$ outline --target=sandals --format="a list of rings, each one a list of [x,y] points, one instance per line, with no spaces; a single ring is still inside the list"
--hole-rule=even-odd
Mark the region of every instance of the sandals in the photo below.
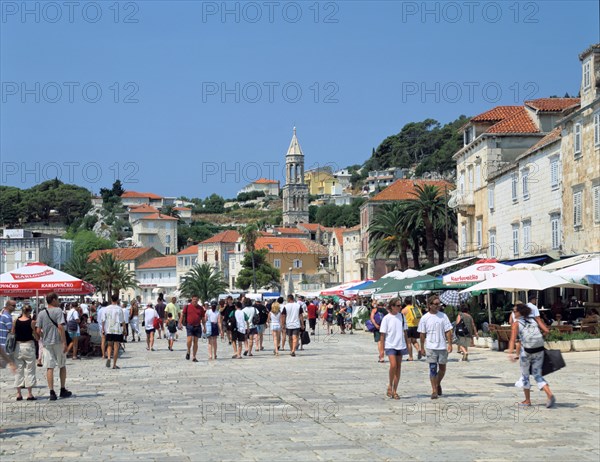
[[[438,399],[438,394],[436,393],[432,393],[431,396],[432,401],[434,399]]]
[[[391,386],[388,385],[387,391],[386,395],[388,396],[386,397],[393,398],[393,394],[391,390]]]
[[[382,360],[381,357],[378,361],[378,363],[384,363],[385,362],[383,358]]]
[[[396,400],[399,400],[400,398],[400,397],[397,393],[393,393],[392,398]]]

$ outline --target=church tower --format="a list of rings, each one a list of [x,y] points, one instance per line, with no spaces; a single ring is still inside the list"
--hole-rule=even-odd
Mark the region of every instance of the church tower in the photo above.
[[[293,136],[286,155],[286,183],[283,189],[283,227],[293,226],[298,223],[309,223],[308,204],[308,187],[304,181],[304,155],[298,141],[296,134],[296,128],[294,127],[293,132]]]

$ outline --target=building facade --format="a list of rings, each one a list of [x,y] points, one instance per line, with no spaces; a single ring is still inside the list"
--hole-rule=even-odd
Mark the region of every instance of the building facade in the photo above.
[[[143,303],[155,302],[159,293],[162,293],[166,299],[176,291],[178,286],[176,262],[178,257],[173,255],[171,256],[157,257],[137,266],[135,273],[138,281],[139,287],[136,291],[136,296],[140,295]]]
[[[178,219],[157,213],[142,216],[132,223],[132,232],[133,230],[132,242],[139,247],[152,247],[163,254],[168,255],[177,251],[177,227]]]
[[[215,235],[199,243],[197,247],[198,249],[197,257],[200,264],[207,263],[218,270],[222,272],[226,280],[229,281],[229,259],[231,255],[235,250],[241,235],[236,230],[226,230]]]
[[[198,245],[193,245],[188,247],[177,253],[176,271],[177,273],[177,283],[180,284],[183,278],[198,262]]]
[[[280,186],[279,181],[264,178],[260,178],[241,189],[237,194],[256,192],[263,192],[267,196],[279,196]]]
[[[308,199],[309,193],[308,188],[304,181],[304,156],[296,135],[296,128],[294,127],[293,132],[293,136],[286,155],[286,183],[283,189],[283,226],[293,226],[298,223],[309,223],[308,204]]]
[[[73,241],[53,236],[21,229],[4,229],[3,236],[0,240],[0,274],[22,267],[29,263],[40,262],[61,270],[70,259],[73,253]]]
[[[563,209],[562,224],[564,239],[563,251],[567,254],[587,253],[600,251],[600,44],[595,44],[580,54],[579,58],[582,66],[582,76],[580,88],[581,102],[580,108],[566,117],[561,121],[562,133],[561,152]]]
[[[361,271],[362,267],[358,262],[358,258],[360,258],[361,244],[361,239],[360,232],[361,226],[359,225],[349,228],[342,231],[343,239],[343,274],[342,281],[347,282],[357,280],[362,280],[366,279],[366,272]]]

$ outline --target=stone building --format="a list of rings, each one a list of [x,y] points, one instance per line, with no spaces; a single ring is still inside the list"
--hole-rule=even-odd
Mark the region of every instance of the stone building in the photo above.
[[[293,226],[298,223],[309,223],[308,204],[308,198],[309,194],[308,187],[304,181],[304,156],[296,135],[296,128],[294,127],[293,132],[293,136],[286,155],[286,183],[283,188],[283,227]]]

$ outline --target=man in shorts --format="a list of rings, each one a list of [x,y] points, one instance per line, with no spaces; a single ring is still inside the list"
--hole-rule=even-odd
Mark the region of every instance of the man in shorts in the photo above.
[[[39,311],[37,322],[37,333],[41,336],[44,347],[43,358],[44,368],[46,368],[46,374],[50,395],[50,401],[57,400],[57,396],[54,390],[54,368],[58,367],[59,371],[61,387],[59,397],[64,398],[72,397],[72,393],[66,389],[66,379],[67,375],[66,366],[66,355],[67,347],[64,323],[65,325],[64,317],[60,305],[58,295],[52,292],[45,297],[49,308]]]
[[[104,315],[103,331],[105,331],[108,356],[106,363],[106,367],[110,367],[111,361],[111,352],[113,359],[113,364],[112,369],[119,369],[117,362],[119,352],[120,344],[123,340],[123,335],[125,332],[125,322],[123,310],[119,305],[119,296],[114,294],[111,297],[112,304],[106,308]]]
[[[183,318],[186,322],[187,344],[186,360],[190,360],[190,353],[192,349],[192,358],[193,362],[198,362],[197,358],[198,344],[198,338],[202,337],[203,325],[206,330],[205,312],[204,308],[198,303],[199,297],[194,295],[190,304],[186,305],[183,310],[183,314],[179,322],[179,328],[182,328]]]
[[[453,328],[446,314],[439,312],[440,302],[439,298],[435,294],[428,299],[429,312],[422,317],[419,323],[418,330],[420,334],[420,352],[422,356],[426,355],[426,359],[429,364],[430,374],[430,380],[432,388],[431,399],[436,399],[442,395],[442,391],[441,382],[445,375],[448,358],[448,354],[452,352],[452,334]]]
[[[286,332],[289,337],[289,343],[291,350],[291,356],[296,357],[296,350],[298,346],[298,341],[301,329],[304,323],[303,312],[300,304],[294,301],[294,297],[291,293],[287,298],[288,303],[286,303],[282,311],[282,317],[281,324],[286,326]]]
[[[418,353],[418,359],[420,360],[422,356],[421,355],[418,343],[420,336],[417,329],[422,315],[421,310],[413,305],[413,301],[411,296],[409,296],[404,299],[405,307],[401,312],[404,316],[407,322],[408,329],[407,333],[409,342],[408,345],[408,361],[413,361],[413,347]]]

